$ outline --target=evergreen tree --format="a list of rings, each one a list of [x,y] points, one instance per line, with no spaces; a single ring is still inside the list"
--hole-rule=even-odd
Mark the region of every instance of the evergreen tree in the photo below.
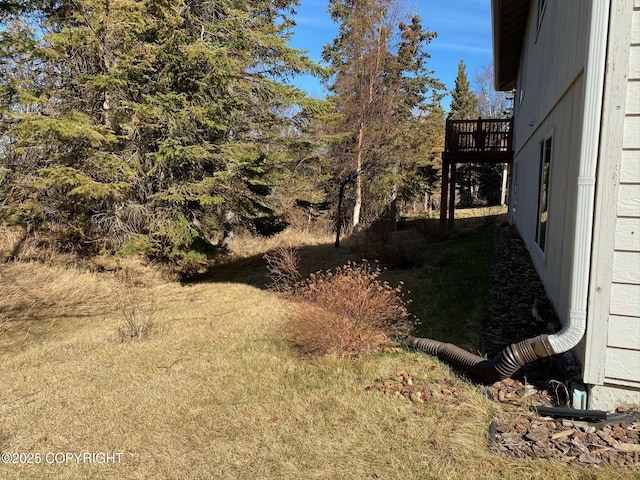
[[[321,69],[300,52],[287,46],[296,0],[211,1],[207,0],[35,0],[0,4],[0,17],[6,27],[0,34],[0,114],[1,128],[0,161],[6,174],[1,193],[5,196],[0,213],[5,220],[60,232],[73,242],[127,251],[141,250],[158,257],[182,262],[206,258],[234,222],[268,233],[277,227],[277,219],[267,200],[273,168],[295,153],[297,139],[323,103],[309,98],[285,81],[296,73],[321,73]]]
[[[330,154],[336,159],[335,176],[339,191],[338,205],[342,206],[347,185],[353,184],[353,206],[352,227],[357,230],[362,221],[362,213],[373,219],[391,202],[392,206],[401,187],[402,173],[401,163],[409,157],[411,130],[415,128],[415,112],[424,102],[425,93],[442,87],[427,68],[428,55],[423,48],[435,37],[435,33],[424,30],[417,16],[409,17],[399,14],[401,3],[395,0],[331,0],[329,10],[335,22],[339,23],[339,33],[331,45],[324,46],[323,59],[330,64],[332,75],[329,86],[338,116],[331,125],[334,138]],[[338,242],[343,215],[340,207],[337,212],[338,224]]]
[[[477,98],[471,89],[470,84],[467,78],[466,70],[466,66],[462,58],[458,65],[458,71],[454,89],[451,93],[452,99],[450,107],[449,118],[457,120],[467,120],[477,118],[479,114]]]
[[[429,216],[433,207],[434,193],[439,189],[440,173],[442,165],[440,153],[444,144],[445,120],[445,113],[441,105],[443,94],[433,92],[430,100],[415,117],[412,139],[408,151],[409,155],[402,169],[404,173],[401,192],[401,196],[404,201],[415,205],[419,202],[423,205],[423,209]]]
[[[453,120],[467,120],[476,119],[480,113],[478,109],[478,100],[471,89],[466,73],[466,66],[463,60],[460,60],[458,66],[458,73],[455,82],[455,87],[451,94],[452,98],[449,115],[449,118]],[[477,199],[478,187],[478,166],[474,164],[463,164],[457,170],[457,176],[459,180],[459,185],[460,203],[464,206],[470,206],[474,204]]]

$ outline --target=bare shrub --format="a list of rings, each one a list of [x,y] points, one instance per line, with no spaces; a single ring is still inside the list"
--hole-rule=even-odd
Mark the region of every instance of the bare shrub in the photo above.
[[[300,272],[299,274],[300,261],[297,249],[292,247],[279,247],[271,253],[266,253],[263,257],[267,263],[268,275],[270,282],[267,288],[279,292],[287,292],[298,282],[302,279]]]
[[[307,279],[296,284],[288,291],[287,296],[292,301],[289,337],[295,347],[305,354],[318,355],[331,353],[346,357],[352,357],[362,353],[372,352],[394,344],[394,338],[407,335],[416,322],[408,312],[402,291],[402,285],[395,287],[379,280],[381,272],[379,268],[374,268],[366,261],[360,264],[349,263],[332,271],[314,273]]]
[[[130,339],[141,339],[147,337],[153,325],[153,317],[156,312],[156,302],[153,296],[147,296],[141,293],[134,295],[127,295],[123,297],[119,297],[117,302],[120,311],[123,317],[123,321],[118,328],[118,337],[121,342]]]
[[[478,211],[477,215],[480,219],[483,225],[490,225],[498,223],[503,212],[504,208],[500,206],[484,206],[477,209]]]

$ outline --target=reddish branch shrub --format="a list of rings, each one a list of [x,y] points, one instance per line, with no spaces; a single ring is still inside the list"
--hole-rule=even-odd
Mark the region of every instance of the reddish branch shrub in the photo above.
[[[368,353],[394,344],[394,338],[407,335],[416,323],[415,319],[408,312],[402,291],[402,285],[395,287],[379,280],[381,272],[379,268],[372,268],[369,263],[365,262],[360,264],[350,263],[333,271],[317,272],[306,279],[295,283],[280,292],[291,301],[290,310],[289,337],[295,347],[305,354],[320,355],[331,353],[347,357],[352,357],[362,353]]]

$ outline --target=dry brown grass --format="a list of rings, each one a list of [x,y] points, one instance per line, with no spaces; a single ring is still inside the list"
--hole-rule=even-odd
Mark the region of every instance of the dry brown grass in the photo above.
[[[119,268],[110,274],[100,275],[86,269],[44,264],[40,262],[21,262],[0,264],[0,290],[4,293],[0,299],[0,311],[11,317],[19,318],[30,317],[53,317],[73,315],[77,316],[94,314],[113,307],[113,290],[124,286],[135,287],[153,287],[165,283],[162,273],[142,264],[137,258],[119,260]]]
[[[632,478],[637,472],[606,469],[573,468],[551,461],[521,461],[496,455],[487,448],[488,424],[500,407],[481,395],[476,385],[465,382],[431,357],[406,351],[347,359],[331,356],[311,360],[300,358],[281,336],[287,313],[285,301],[271,292],[232,282],[182,286],[165,282],[154,285],[122,282],[113,276],[79,273],[85,286],[74,284],[85,296],[70,303],[59,303],[56,290],[50,291],[49,302],[57,313],[29,323],[29,331],[0,329],[0,361],[3,369],[0,393],[0,452],[44,453],[49,452],[122,452],[120,464],[0,464],[0,478],[442,478],[567,478]],[[141,342],[120,342],[116,331],[124,318],[113,297],[137,294],[154,297],[153,334]],[[395,377],[400,370],[412,370],[424,384],[454,386],[459,396],[435,396],[422,405],[378,392],[377,379]],[[20,271],[27,276],[51,281],[65,272],[37,274],[38,263]],[[41,292],[36,311],[46,312],[46,296]],[[12,281],[29,284],[13,269]],[[25,312],[36,307],[27,302]],[[16,305],[8,311],[21,313]]]
[[[77,246],[74,240],[65,239],[65,235],[52,231],[40,231],[28,232],[25,228],[17,226],[11,226],[0,222],[0,262],[13,261],[38,261],[46,263],[65,264],[70,265],[76,262],[77,258],[73,253]]]
[[[60,266],[45,265],[38,262],[20,262],[8,264],[0,264],[0,290],[4,293],[0,298],[0,311],[12,318],[48,318],[69,315],[86,315],[95,314],[109,308],[111,301],[111,291],[115,284],[112,279],[100,277],[92,273]]]
[[[273,294],[238,284],[216,284],[174,288],[169,293],[172,301],[159,307],[155,334],[143,342],[118,343],[113,334],[119,320],[117,315],[96,319],[66,319],[50,330],[46,338],[3,356],[5,390],[0,391],[0,449],[6,452],[59,452],[107,451],[123,453],[121,464],[97,465],[0,465],[0,477],[81,478],[479,478],[581,478],[588,470],[571,470],[551,462],[520,462],[494,455],[486,448],[488,424],[494,407],[473,385],[462,381],[429,356],[405,352],[347,360],[329,356],[309,362],[292,353],[278,336],[284,317],[283,303]],[[421,380],[433,386],[442,382],[457,389],[459,397],[434,397],[425,405],[382,394],[375,388],[377,379],[391,377],[408,366],[419,373]]]
[[[2,224],[0,224],[0,261],[5,261],[16,253],[18,247],[25,234],[24,229],[17,227],[13,227]]]
[[[238,235],[234,243],[232,253],[234,257],[248,257],[257,255],[261,256],[266,252],[274,250],[283,247],[294,247],[320,245],[325,245],[334,241],[330,235],[304,231],[288,228],[281,232],[270,237],[258,237],[253,235],[243,234]]]

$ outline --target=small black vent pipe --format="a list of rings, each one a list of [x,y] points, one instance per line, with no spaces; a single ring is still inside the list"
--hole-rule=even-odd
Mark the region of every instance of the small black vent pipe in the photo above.
[[[499,354],[494,359],[488,360],[467,351],[455,345],[434,340],[409,336],[406,340],[406,344],[410,347],[421,350],[429,354],[437,357],[455,366],[466,370],[488,383],[493,383],[512,376],[523,366],[534,361],[551,356],[555,354],[546,334],[509,345]]]

